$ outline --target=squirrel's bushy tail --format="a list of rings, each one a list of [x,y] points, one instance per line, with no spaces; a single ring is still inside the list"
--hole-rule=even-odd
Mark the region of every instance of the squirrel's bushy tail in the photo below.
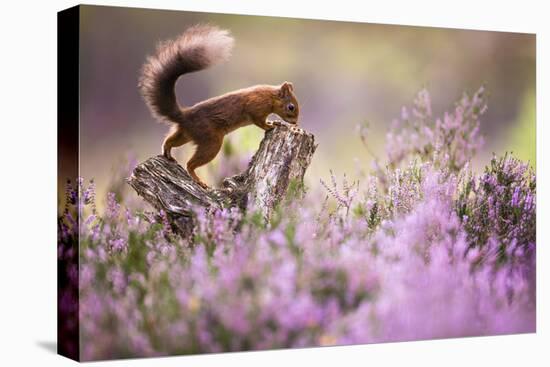
[[[209,25],[196,25],[188,29],[175,40],[170,40],[159,43],[155,54],[148,57],[142,69],[139,84],[140,91],[155,118],[163,122],[179,122],[181,115],[180,108],[177,102],[174,87],[178,78],[184,74],[204,69],[216,63],[226,60],[230,55],[234,40],[228,31]]]

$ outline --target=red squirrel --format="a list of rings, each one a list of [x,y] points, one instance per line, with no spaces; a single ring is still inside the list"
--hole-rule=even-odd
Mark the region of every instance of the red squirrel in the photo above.
[[[148,57],[141,71],[139,86],[142,95],[153,116],[158,120],[170,124],[171,128],[162,145],[162,154],[169,159],[174,159],[171,154],[171,149],[191,142],[196,145],[196,150],[187,163],[187,170],[192,178],[205,189],[209,187],[196,175],[195,170],[213,160],[220,150],[225,135],[241,127],[253,124],[265,130],[273,128],[273,124],[267,121],[268,115],[274,113],[289,123],[296,125],[298,121],[299,105],[291,82],[285,82],[280,85],[258,85],[238,90],[205,100],[189,107],[178,105],[175,92],[175,83],[181,75],[201,70],[228,59],[234,43],[234,39],[227,30],[208,25],[197,25],[189,28],[177,38],[159,43],[155,54]]]

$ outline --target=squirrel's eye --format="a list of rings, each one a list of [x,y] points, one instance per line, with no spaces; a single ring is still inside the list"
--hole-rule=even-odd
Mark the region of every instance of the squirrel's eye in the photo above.
[[[291,102],[287,107],[289,111],[294,111],[295,109],[295,107]]]

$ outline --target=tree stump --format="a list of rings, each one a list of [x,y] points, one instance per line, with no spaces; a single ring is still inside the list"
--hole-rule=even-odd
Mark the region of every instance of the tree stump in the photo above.
[[[143,199],[157,209],[165,212],[175,232],[185,237],[191,234],[194,226],[193,209],[198,206],[213,211],[224,208],[237,207],[244,211],[251,207],[260,212],[267,222],[273,210],[285,195],[293,182],[302,189],[304,174],[316,149],[313,135],[295,127],[279,124],[272,129],[267,131],[257,151],[250,161],[246,171],[223,180],[222,188],[206,190],[196,183],[181,165],[161,155],[150,158],[136,167],[127,182]]]

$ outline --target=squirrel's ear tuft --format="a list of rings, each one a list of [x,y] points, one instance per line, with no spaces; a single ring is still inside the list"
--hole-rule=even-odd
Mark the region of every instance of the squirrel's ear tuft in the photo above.
[[[285,82],[281,85],[280,90],[281,97],[282,96],[288,96],[293,89],[293,84],[290,82]]]

